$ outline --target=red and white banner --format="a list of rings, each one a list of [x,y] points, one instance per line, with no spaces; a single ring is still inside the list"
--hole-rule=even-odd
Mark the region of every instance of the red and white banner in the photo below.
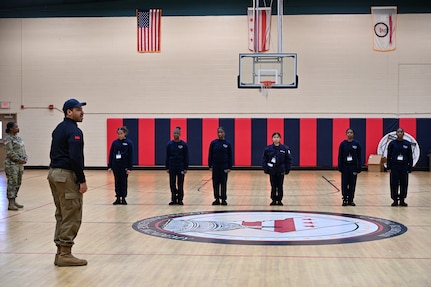
[[[373,28],[373,50],[384,52],[396,50],[396,33],[397,11],[397,6],[388,6],[384,7],[371,7],[372,20]]]
[[[161,9],[151,9],[147,10],[137,10],[137,48],[138,52],[160,52],[160,42],[161,20]]]
[[[249,47],[249,50],[255,52],[261,52],[268,51],[270,47],[270,42],[271,20],[271,10],[270,6],[265,8],[248,8]]]

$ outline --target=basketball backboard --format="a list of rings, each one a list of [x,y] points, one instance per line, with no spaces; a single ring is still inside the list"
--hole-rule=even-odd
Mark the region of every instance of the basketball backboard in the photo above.
[[[238,88],[262,88],[262,84],[269,81],[273,81],[271,88],[297,88],[298,84],[297,67],[297,54],[293,53],[249,53],[245,54],[239,54],[239,65]]]

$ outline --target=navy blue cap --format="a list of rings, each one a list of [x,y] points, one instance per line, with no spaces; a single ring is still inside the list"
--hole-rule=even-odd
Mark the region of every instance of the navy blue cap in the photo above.
[[[81,107],[86,105],[86,102],[80,102],[77,100],[72,98],[66,101],[63,106],[63,110],[65,113],[68,109],[72,109],[76,107]]]

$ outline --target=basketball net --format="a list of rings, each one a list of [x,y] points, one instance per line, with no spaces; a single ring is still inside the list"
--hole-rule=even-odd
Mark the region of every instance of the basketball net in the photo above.
[[[261,88],[262,96],[266,97],[266,99],[269,93],[269,91],[273,84],[275,84],[275,82],[273,81],[261,81]]]

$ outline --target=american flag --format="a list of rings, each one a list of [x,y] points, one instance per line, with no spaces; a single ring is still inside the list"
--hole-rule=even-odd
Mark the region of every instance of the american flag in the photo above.
[[[151,9],[147,10],[137,10],[137,40],[138,44],[137,47],[138,52],[160,52],[160,47],[161,13],[162,9]]]

